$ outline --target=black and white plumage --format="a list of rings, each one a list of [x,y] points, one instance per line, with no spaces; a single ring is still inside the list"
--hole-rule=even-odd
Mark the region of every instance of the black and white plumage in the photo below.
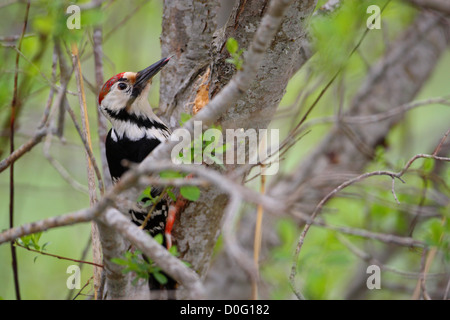
[[[140,163],[162,142],[169,138],[171,133],[167,125],[154,114],[148,100],[148,96],[152,77],[156,74],[169,62],[170,58],[164,58],[145,69],[138,72],[125,72],[118,74],[110,79],[103,85],[98,98],[99,109],[111,123],[112,127],[108,133],[105,144],[107,160],[113,183],[117,182],[128,169],[122,161]],[[144,228],[153,236],[159,233],[164,233],[169,209],[167,199],[162,197],[153,210]],[[137,225],[142,225],[148,214],[150,207],[141,206],[149,199],[144,199],[127,209],[131,220]],[[174,299],[174,290],[177,285],[175,280],[166,275],[168,283],[161,285],[154,276],[149,277],[149,289],[163,289],[168,290],[168,299]],[[152,187],[151,194],[153,198],[158,197],[163,190]]]
[[[113,182],[117,182],[128,168],[123,165],[123,160],[134,163],[139,163],[163,141],[170,137],[170,130],[153,112],[148,100],[148,94],[151,83],[151,78],[167,64],[170,58],[165,58],[143,70],[136,73],[132,72],[124,72],[116,75],[106,82],[99,93],[99,107],[104,116],[111,122],[112,126],[106,138],[106,156]],[[168,212],[168,204],[163,198],[156,206],[145,227],[153,235],[163,232]],[[137,205],[129,210],[130,219],[137,225],[141,225],[147,216],[149,208],[143,208]],[[156,198],[162,190],[152,187],[151,195]],[[143,199],[144,202],[150,199]]]

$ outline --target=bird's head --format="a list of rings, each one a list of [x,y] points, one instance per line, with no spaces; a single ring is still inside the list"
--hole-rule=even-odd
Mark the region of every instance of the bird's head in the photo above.
[[[152,79],[169,61],[171,57],[165,58],[138,72],[125,72],[117,74],[108,80],[103,86],[99,93],[98,100],[99,108],[106,117],[111,120],[111,114],[117,114],[120,112],[125,112],[138,115],[151,111],[151,109],[148,103],[148,95]]]
[[[112,130],[112,138],[116,140],[125,137],[135,141],[144,137],[151,138],[155,138],[161,141],[165,139],[169,135],[170,131],[167,127],[153,112],[148,100],[148,95],[152,78],[169,62],[170,58],[165,58],[138,72],[125,72],[117,74],[106,82],[101,89],[98,99],[99,109],[103,114],[111,123],[114,130]]]

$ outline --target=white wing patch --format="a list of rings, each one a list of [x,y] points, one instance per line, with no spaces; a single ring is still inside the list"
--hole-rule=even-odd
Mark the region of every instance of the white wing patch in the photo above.
[[[114,129],[112,133],[112,140],[116,141],[123,138],[125,136],[132,141],[136,141],[141,139],[145,137],[149,139],[157,139],[161,141],[166,141],[170,134],[168,131],[158,129],[157,127],[149,128],[141,127],[136,124],[129,121],[113,120],[110,122],[112,122]]]
[[[118,140],[118,138],[114,129],[114,127],[111,132],[111,137],[114,142],[117,142]]]

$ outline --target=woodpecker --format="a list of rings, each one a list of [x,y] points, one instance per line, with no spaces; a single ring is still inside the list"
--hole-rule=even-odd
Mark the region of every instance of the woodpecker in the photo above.
[[[128,168],[124,165],[123,160],[134,163],[140,163],[155,148],[169,137],[171,132],[166,124],[154,114],[148,100],[148,96],[152,79],[169,61],[170,57],[161,60],[138,72],[123,72],[114,76],[104,84],[99,94],[98,101],[99,108],[102,113],[110,122],[112,126],[107,135],[105,146],[107,160],[113,183],[116,183]],[[166,200],[162,199],[155,207],[145,227],[152,236],[164,231],[168,212],[168,205]],[[129,214],[132,221],[139,226],[143,223],[148,213],[148,209],[129,209]],[[152,197],[160,196],[161,190],[157,188],[151,188]],[[150,199],[142,199],[145,201]]]
[[[169,61],[170,57],[161,59],[161,60],[138,72],[123,72],[114,76],[103,85],[98,98],[98,105],[101,112],[110,122],[112,126],[107,135],[105,144],[107,160],[113,183],[117,182],[128,169],[124,164],[123,160],[135,163],[139,163],[161,143],[169,137],[171,132],[166,124],[154,114],[148,100],[148,96],[152,79]],[[161,197],[152,212],[144,228],[153,236],[159,233],[165,232],[164,245],[171,247],[170,232],[174,221],[172,210],[169,211],[167,200]],[[174,298],[173,291],[177,286],[176,281],[166,275],[168,279],[167,283],[162,287],[154,277],[149,276],[149,289],[167,289],[169,300]],[[141,227],[148,214],[148,208],[137,206],[129,210],[130,219],[137,225]],[[162,190],[157,188],[151,188],[151,195],[154,199],[161,194]],[[143,199],[140,201],[144,202],[151,199]],[[147,260],[146,256],[142,257]]]

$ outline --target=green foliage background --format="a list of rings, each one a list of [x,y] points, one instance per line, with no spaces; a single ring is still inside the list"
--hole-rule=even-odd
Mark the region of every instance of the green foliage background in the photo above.
[[[19,146],[35,133],[37,123],[41,118],[48,92],[48,84],[39,73],[38,69],[51,79],[52,37],[58,37],[67,44],[75,38],[86,56],[91,53],[90,31],[96,22],[104,25],[104,80],[120,72],[140,70],[160,58],[160,44],[162,1],[116,1],[102,10],[90,10],[81,14],[82,29],[70,31],[66,28],[64,11],[68,1],[32,1],[28,32],[35,35],[23,39],[22,52],[29,59],[36,58],[32,65],[21,57],[19,82],[25,77],[30,80],[21,94],[26,95],[22,113],[19,118],[15,145]],[[344,71],[337,81],[345,81],[345,101],[349,101],[368,72],[367,63],[371,64],[381,57],[389,42],[394,46],[395,37],[414,19],[415,11],[396,1],[392,1],[383,13],[383,29],[369,32],[358,53],[347,59],[348,55],[364,31],[367,17],[365,1],[347,1],[340,13],[329,18],[313,18],[312,23],[314,45],[319,53],[291,81],[281,105],[281,109],[293,104],[300,90],[313,91],[304,104],[310,104],[330,77],[342,66]],[[89,203],[88,195],[74,190],[60,176],[46,160],[40,144],[15,164],[15,226],[88,207]],[[312,227],[300,257],[299,278],[306,297],[313,299],[340,299],[361,262],[340,241],[334,232]],[[431,152],[440,137],[448,128],[450,117],[450,108],[439,105],[430,105],[409,111],[405,119],[388,137],[388,149],[379,151],[379,158],[367,170],[398,170],[414,154]],[[381,183],[390,179],[380,177],[349,191],[360,191],[380,197],[383,201],[369,202],[363,198],[336,198],[327,205],[328,211],[323,215],[329,223],[386,232],[393,230],[405,232],[405,213],[396,209],[390,189]],[[34,261],[36,254],[17,247],[22,297],[26,299],[65,299],[68,293],[66,269],[72,262],[41,256]],[[288,281],[293,252],[300,230],[291,220],[281,220],[276,226],[281,242],[262,264],[262,273],[270,288],[270,297],[276,299],[293,298]],[[78,259],[87,243],[90,232],[89,223],[56,229],[43,233],[40,242],[50,242],[46,247],[47,252]],[[66,123],[65,141],[53,140],[51,154],[66,167],[77,181],[86,184],[85,154],[72,124],[68,119]],[[13,84],[15,50],[0,45],[0,124],[8,120]],[[447,50],[427,84],[418,95],[417,99],[449,95],[450,54]],[[280,168],[287,173],[312,149],[326,132],[329,125],[317,126],[292,149]],[[20,34],[25,5],[16,3],[0,10],[0,36]],[[9,245],[1,245],[0,250],[0,298],[15,299]],[[449,226],[439,227],[439,219],[433,219],[419,225],[416,230],[417,238],[436,244],[436,238],[444,231],[449,235]],[[8,228],[9,183],[7,170],[0,175],[0,229]],[[420,265],[420,253],[404,249],[395,260],[395,267],[418,272]],[[335,91],[333,87],[323,98],[310,119],[336,113]],[[96,129],[96,96],[87,90],[87,100],[95,153],[98,159]],[[373,290],[368,297],[374,299],[382,298],[401,299],[410,296],[386,290]],[[87,81],[95,83],[93,59],[88,58],[82,61],[82,69]],[[414,286],[415,280],[401,278],[395,274],[383,272],[383,282],[399,281],[408,286]],[[418,198],[399,189],[399,200],[403,203],[417,204]],[[150,105],[158,106],[158,82],[156,81],[150,94]],[[293,119],[278,119],[271,124],[275,128],[287,128]],[[421,187],[421,180],[412,175],[406,175],[408,186]],[[92,273],[92,266],[84,266],[82,270],[82,285],[88,280]],[[9,145],[0,136],[3,158],[9,153]],[[77,98],[69,95],[70,104],[77,114],[79,109]],[[435,263],[436,270],[448,262],[447,257],[438,257]],[[362,247],[368,246],[368,241],[347,237]],[[447,165],[442,178],[450,182],[450,171]],[[384,247],[377,242],[369,242],[375,250],[381,251]],[[137,6],[141,7],[130,18],[122,22]],[[370,4],[384,5],[385,1],[373,0]],[[68,90],[77,91],[72,80]],[[418,161],[413,167],[420,169],[422,162]],[[448,205],[441,213],[449,215]],[[322,84],[314,89],[314,83]]]

